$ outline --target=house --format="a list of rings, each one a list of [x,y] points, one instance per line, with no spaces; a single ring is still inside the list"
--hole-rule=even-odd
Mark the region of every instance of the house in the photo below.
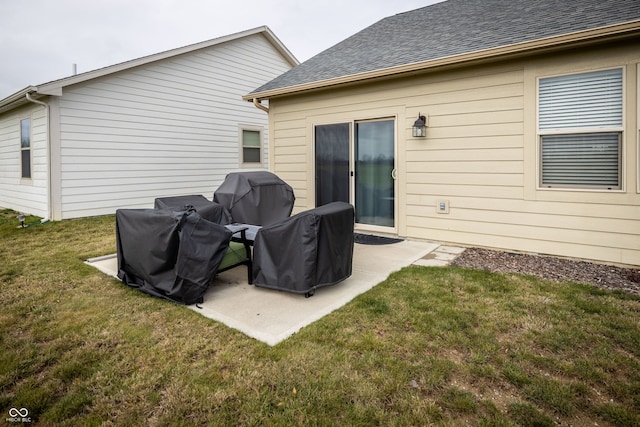
[[[242,95],[298,64],[297,60],[267,26],[254,29],[153,55],[35,86],[30,86],[0,101],[0,206],[55,220],[114,213],[117,208],[152,207],[156,197],[186,194],[203,194],[209,198],[228,172],[241,168],[266,169],[269,149],[267,114],[242,100]]]
[[[383,19],[243,96],[246,101],[269,103],[269,169],[294,187],[297,211],[338,199],[355,204],[357,230],[403,237],[636,265],[640,264],[639,98],[640,50],[640,2],[636,0],[450,0]]]

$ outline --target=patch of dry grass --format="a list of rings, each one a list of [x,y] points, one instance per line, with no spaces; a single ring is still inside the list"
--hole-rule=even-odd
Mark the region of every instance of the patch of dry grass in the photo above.
[[[407,268],[390,276],[385,282],[273,348],[177,305],[139,293],[83,264],[84,259],[114,252],[115,244],[113,216],[44,224],[19,230],[11,212],[0,212],[0,276],[3,280],[0,289],[0,410],[6,415],[11,407],[27,407],[33,420],[40,425],[420,425],[572,425],[640,426],[640,300],[632,295],[606,291],[589,286],[455,268]]]

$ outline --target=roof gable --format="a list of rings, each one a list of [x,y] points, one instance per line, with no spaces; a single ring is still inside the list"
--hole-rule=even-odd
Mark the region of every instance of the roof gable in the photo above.
[[[363,74],[412,64],[416,64],[538,40],[640,20],[640,1],[631,0],[449,0],[444,2],[385,18],[303,63],[264,85],[245,97],[268,94],[276,90]]]
[[[271,31],[268,27],[264,26],[249,30],[186,46],[179,48],[151,55],[92,71],[65,78],[37,86],[39,94],[61,96],[61,89],[64,87],[136,67],[150,63],[185,54],[242,38],[261,33],[265,36],[292,66],[298,65],[298,61]]]
[[[143,57],[64,78],[34,86],[29,86],[22,90],[11,95],[0,101],[0,113],[13,109],[28,102],[25,97],[26,93],[33,94],[34,100],[48,95],[61,96],[63,88],[80,83],[162,60],[193,52],[261,33],[287,61],[293,66],[300,64],[294,56],[266,25],[256,28],[198,43]]]

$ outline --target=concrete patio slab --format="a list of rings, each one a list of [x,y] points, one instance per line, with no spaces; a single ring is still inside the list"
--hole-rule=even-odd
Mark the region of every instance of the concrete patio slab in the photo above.
[[[255,287],[247,284],[245,267],[239,267],[217,275],[204,297],[204,302],[198,306],[194,305],[187,307],[207,317],[223,323],[271,346],[276,345],[301,329],[346,304],[358,295],[362,294],[387,278],[389,274],[413,263],[437,249],[439,245],[434,243],[406,241],[389,245],[355,245],[352,276],[339,284],[318,289],[313,297],[307,298],[301,295]],[[117,278],[117,263],[115,255],[91,259],[87,263],[112,276]]]

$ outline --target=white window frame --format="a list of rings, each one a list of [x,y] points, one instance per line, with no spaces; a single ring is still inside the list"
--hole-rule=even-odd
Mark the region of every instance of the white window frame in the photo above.
[[[625,136],[624,132],[625,124],[625,94],[626,78],[624,66],[607,68],[586,70],[568,73],[551,75],[538,77],[536,83],[536,127],[537,135],[536,139],[537,149],[537,176],[537,190],[545,190],[609,192],[615,191],[623,192],[625,187],[624,174],[624,158]],[[576,75],[609,70],[621,70],[622,76],[622,115],[621,126],[605,127],[579,127],[552,129],[540,129],[540,80],[549,78]],[[616,133],[619,135],[618,156],[618,186],[565,184],[567,185],[553,185],[543,184],[542,143],[543,136],[590,134],[597,134],[600,133]]]
[[[246,126],[240,125],[238,134],[239,142],[239,159],[240,167],[252,168],[259,167],[263,167],[264,159],[264,130],[262,127],[254,126]],[[259,148],[260,152],[260,162],[245,162],[244,157],[244,131],[257,132],[259,133],[259,138],[260,144]]]
[[[33,130],[33,120],[30,116],[19,119],[19,136],[20,158],[20,179],[29,181],[32,180],[33,174]],[[29,147],[23,147],[22,143],[23,135],[22,131],[23,127],[22,125],[25,120],[29,121]],[[29,176],[24,176],[24,163],[23,154],[25,151],[29,151]]]

